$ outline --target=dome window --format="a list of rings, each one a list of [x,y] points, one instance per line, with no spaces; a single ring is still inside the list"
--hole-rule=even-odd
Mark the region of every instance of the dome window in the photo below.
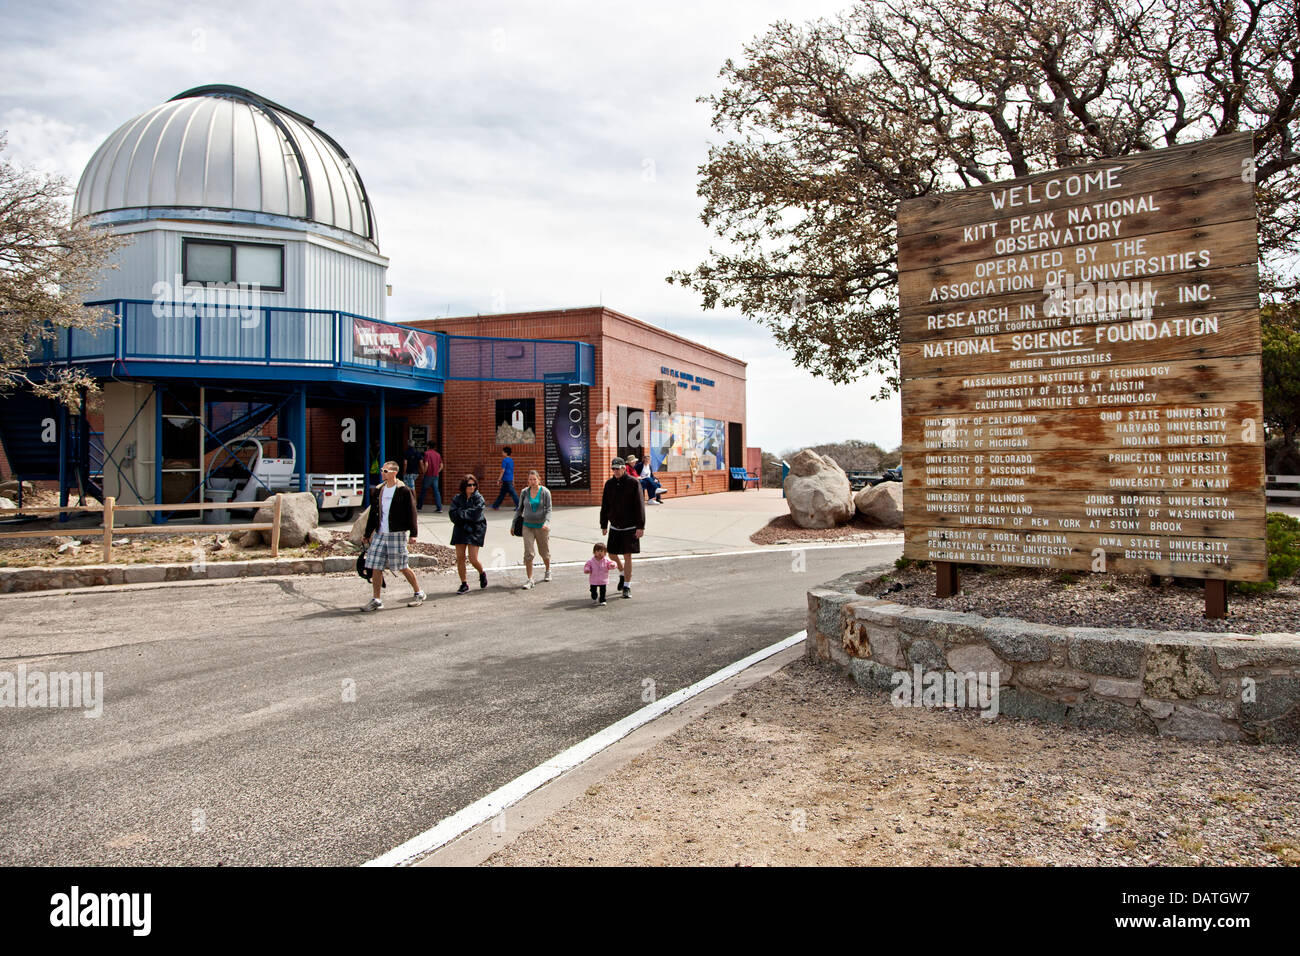
[[[240,286],[256,286],[262,291],[284,291],[283,276],[283,264],[284,250],[282,245],[233,242],[185,238],[183,242],[184,282],[205,284],[236,284]]]

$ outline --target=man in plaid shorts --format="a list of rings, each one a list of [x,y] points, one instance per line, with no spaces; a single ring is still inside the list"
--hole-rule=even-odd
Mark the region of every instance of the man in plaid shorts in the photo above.
[[[383,571],[387,569],[400,571],[413,588],[413,595],[408,604],[409,608],[419,606],[426,600],[426,595],[419,587],[416,577],[408,564],[407,539],[415,540],[418,532],[415,497],[410,488],[398,481],[399,465],[394,461],[384,463],[381,472],[383,482],[372,490],[364,541],[366,546],[365,567],[374,572],[371,577],[374,598],[360,610],[364,612],[382,609],[381,590],[383,583]]]

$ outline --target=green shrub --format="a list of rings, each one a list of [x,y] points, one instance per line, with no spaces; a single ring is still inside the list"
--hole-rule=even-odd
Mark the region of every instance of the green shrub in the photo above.
[[[1234,582],[1234,590],[1239,593],[1258,594],[1276,589],[1279,582],[1289,579],[1300,570],[1300,519],[1280,513],[1268,513],[1266,536],[1268,582]]]

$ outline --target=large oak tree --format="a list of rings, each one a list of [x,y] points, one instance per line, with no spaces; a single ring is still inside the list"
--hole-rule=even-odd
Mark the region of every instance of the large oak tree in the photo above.
[[[700,293],[705,308],[735,308],[769,328],[800,366],[842,383],[876,370],[895,379],[898,341],[895,215],[904,199],[1246,130],[1255,130],[1256,180],[1265,291],[1295,293],[1294,262],[1300,238],[1300,54],[1297,0],[865,0],[837,18],[797,26],[782,22],[746,48],[743,62],[725,62],[723,92],[703,99],[713,107],[713,126],[728,139],[712,147],[699,175],[704,221],[724,242],[705,262],[668,278]]]

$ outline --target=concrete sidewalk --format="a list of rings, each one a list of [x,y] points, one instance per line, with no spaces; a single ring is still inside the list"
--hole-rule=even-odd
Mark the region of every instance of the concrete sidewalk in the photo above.
[[[342,555],[321,556],[305,553],[273,560],[250,551],[245,561],[210,561],[205,564],[148,564],[117,562],[111,565],[88,564],[0,568],[0,594],[135,584],[152,584],[280,575],[315,574],[351,571],[356,555],[346,549]],[[647,507],[647,523],[640,554],[648,558],[695,554],[721,554],[760,549],[749,537],[775,517],[789,513],[779,488],[682,498]],[[551,520],[551,564],[586,562],[600,536],[598,506],[556,507]],[[485,566],[499,569],[522,566],[523,541],[508,534],[514,511],[505,506],[500,511],[488,511],[488,532],[480,557]],[[427,506],[420,516],[420,542],[449,546],[452,526],[445,509],[440,515]],[[51,527],[50,534],[98,533],[97,529],[63,526]],[[347,533],[352,522],[326,522],[321,527]],[[413,556],[412,566],[435,563],[437,559]],[[810,549],[826,543],[809,541]]]
[[[720,552],[757,547],[748,538],[778,515],[789,514],[780,489],[757,489],[664,500],[664,505],[647,504],[646,531],[641,543],[641,554],[649,555]],[[592,545],[601,539],[598,506],[566,506],[553,509],[550,534],[552,561],[584,561],[591,556]],[[522,560],[523,540],[509,537],[509,527],[514,513],[507,502],[499,511],[487,510],[489,526],[482,554],[490,559],[496,548],[503,549],[509,564]],[[444,503],[444,511],[437,515],[429,505],[419,514],[420,541],[449,545],[452,528]],[[328,525],[339,529],[344,525]]]

